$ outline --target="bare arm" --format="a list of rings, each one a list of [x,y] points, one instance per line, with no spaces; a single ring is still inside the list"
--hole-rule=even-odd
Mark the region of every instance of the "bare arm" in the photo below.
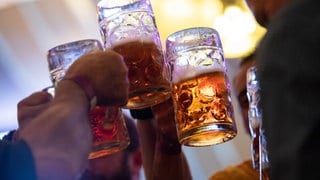
[[[177,137],[174,120],[174,113],[172,104],[171,99],[165,102],[152,107],[154,118],[151,120],[138,120],[137,124],[140,138],[141,142],[144,165],[145,175],[148,180],[168,179],[179,180],[187,180],[192,179],[187,160],[184,154],[181,150],[181,146],[177,139]]]
[[[154,115],[154,119],[157,125],[156,127],[157,135],[157,140],[154,159],[153,168],[153,180],[163,179],[182,180],[188,180],[192,178],[187,160],[181,148],[181,145],[177,139],[177,135],[176,128],[174,120],[174,112],[172,100],[170,99],[166,101],[151,108]]]
[[[154,122],[150,119],[151,120],[138,120],[137,122],[137,126],[139,134],[139,138],[141,143],[141,151],[143,162],[143,166],[145,175],[147,180],[151,179],[152,175],[153,164],[154,160],[155,149],[156,139],[156,134],[154,126],[152,123]]]

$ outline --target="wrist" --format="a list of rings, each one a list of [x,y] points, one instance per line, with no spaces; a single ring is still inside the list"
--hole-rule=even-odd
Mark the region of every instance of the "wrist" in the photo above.
[[[86,96],[90,103],[90,109],[91,109],[95,106],[97,102],[97,98],[93,88],[90,83],[88,79],[86,77],[74,75],[74,76],[73,75],[65,77],[61,80],[68,80],[72,81],[80,87],[84,92]]]

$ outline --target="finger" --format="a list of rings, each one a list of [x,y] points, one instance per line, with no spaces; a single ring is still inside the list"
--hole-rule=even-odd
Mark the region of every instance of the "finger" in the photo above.
[[[40,114],[46,109],[50,106],[50,102],[46,102],[38,105],[32,106],[24,106],[19,109],[18,110],[18,121],[19,129],[23,128],[24,126],[30,122]]]
[[[36,92],[27,97],[19,102],[17,106],[18,106],[18,109],[24,106],[34,106],[48,102],[52,100],[53,99],[52,95],[47,92],[43,91],[39,91],[41,92]]]
[[[24,123],[35,117],[45,109],[48,107],[49,102],[51,102],[52,98],[52,97],[49,93],[41,91],[42,92],[36,92],[32,94],[18,103],[18,121],[19,127],[23,126]]]

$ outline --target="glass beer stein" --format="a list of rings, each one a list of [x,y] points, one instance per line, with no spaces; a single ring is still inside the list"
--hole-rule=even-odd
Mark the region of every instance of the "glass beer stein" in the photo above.
[[[90,111],[89,116],[91,129],[93,141],[93,145],[91,153],[89,155],[89,159],[91,159],[117,152],[124,149],[129,145],[130,141],[124,117],[123,116],[121,108],[117,107],[112,107],[96,106]],[[50,77],[54,86],[63,78],[66,72],[73,62],[75,62],[80,56],[99,50],[103,50],[101,43],[97,40],[93,39],[84,39],[86,40],[81,40],[67,43],[59,45],[49,50],[47,55],[47,59],[49,67]]]
[[[217,31],[213,29],[205,27],[196,27],[179,31],[172,34],[166,39],[166,55],[172,70],[171,75],[173,86],[173,96],[178,137],[181,143],[188,146],[205,146],[219,144],[233,139],[237,133],[236,125],[234,120],[233,107],[231,102],[230,87],[227,75],[224,56],[220,39]]]
[[[257,76],[257,66],[252,66],[247,71],[247,94],[249,105],[248,115],[251,140],[252,163],[254,168],[259,171],[260,175],[260,180],[269,180],[269,171],[270,165],[268,157],[267,146],[267,142],[266,138],[262,124],[262,110],[260,106],[260,89],[259,82]]]
[[[97,5],[100,30],[104,43],[105,48],[110,48],[122,55],[129,71],[128,72],[130,84],[129,93],[129,99],[126,108],[131,109],[139,109],[146,108],[164,101],[170,97],[171,92],[168,68],[164,58],[159,35],[155,22],[154,14],[149,0],[100,0]]]

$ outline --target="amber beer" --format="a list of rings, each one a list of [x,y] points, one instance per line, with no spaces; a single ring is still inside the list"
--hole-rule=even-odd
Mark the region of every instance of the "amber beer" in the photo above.
[[[189,146],[205,146],[222,143],[231,139],[236,136],[236,131],[233,124],[233,110],[227,84],[224,73],[219,71],[215,71],[198,75],[195,77],[180,81],[173,84],[173,95],[176,117],[176,121],[180,143]]]
[[[128,40],[118,43],[111,48],[122,55],[127,66],[129,71],[128,74],[130,83],[129,98],[126,108],[132,109],[136,109],[148,107],[163,101],[167,99],[171,96],[170,91],[169,73],[167,70],[162,51],[153,41],[149,40],[140,39],[138,40]]]

